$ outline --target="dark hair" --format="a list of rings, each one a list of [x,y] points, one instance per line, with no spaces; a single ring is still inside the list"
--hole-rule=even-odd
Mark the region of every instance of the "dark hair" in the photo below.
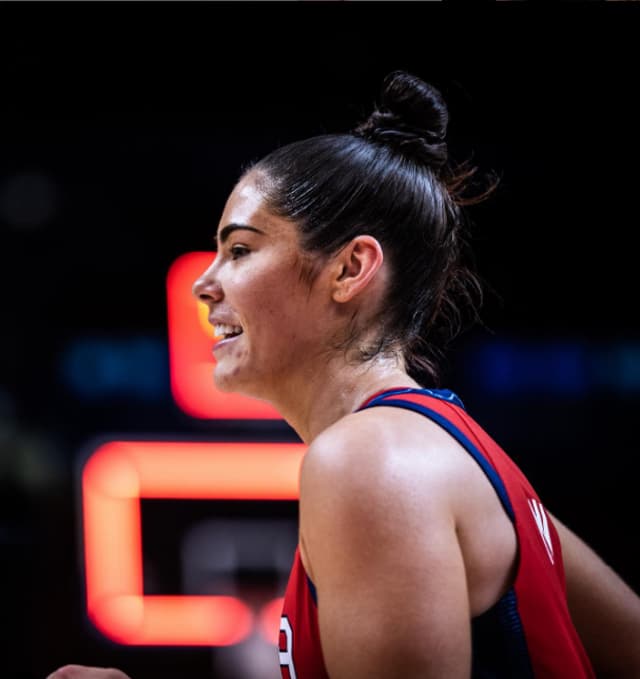
[[[379,317],[381,332],[374,346],[360,347],[362,358],[367,359],[379,353],[401,349],[409,374],[423,384],[439,384],[438,360],[449,341],[462,329],[466,310],[471,312],[471,320],[477,320],[482,294],[479,281],[468,265],[463,206],[481,199],[468,196],[469,181],[476,171],[466,163],[454,168],[449,165],[446,138],[449,111],[439,91],[417,77],[398,70],[385,77],[379,107],[375,107],[369,118],[349,133],[320,135],[292,143],[272,152],[247,170],[258,173],[268,209],[281,216],[297,222],[304,250],[329,256],[360,233],[377,237],[391,265],[391,278],[386,300],[382,301]],[[359,338],[355,327],[351,342]]]

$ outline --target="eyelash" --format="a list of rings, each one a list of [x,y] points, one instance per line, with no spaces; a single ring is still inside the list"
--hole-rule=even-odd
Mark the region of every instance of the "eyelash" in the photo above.
[[[230,247],[231,258],[234,260],[246,255],[249,253],[249,249],[243,245],[234,245]]]

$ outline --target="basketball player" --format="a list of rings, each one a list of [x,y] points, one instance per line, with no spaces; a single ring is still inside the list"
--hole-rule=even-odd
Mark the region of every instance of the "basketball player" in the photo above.
[[[484,678],[587,679],[595,676],[640,678],[640,599],[599,557],[544,507],[544,500],[496,443],[474,421],[457,395],[439,387],[436,357],[464,318],[477,318],[479,285],[466,263],[462,205],[468,198],[469,169],[450,166],[446,144],[447,108],[437,89],[409,74],[396,71],[385,80],[380,107],[350,134],[322,135],[280,148],[252,166],[241,178],[228,199],[217,231],[218,257],[194,284],[194,295],[209,306],[210,320],[221,340],[214,346],[216,386],[270,401],[308,445],[300,477],[300,534],[281,621],[279,658],[283,679],[441,679]],[[50,675],[50,679],[124,679],[118,670],[67,666]]]

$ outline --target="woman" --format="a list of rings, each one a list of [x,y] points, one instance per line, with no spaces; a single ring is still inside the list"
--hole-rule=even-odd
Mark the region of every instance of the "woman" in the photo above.
[[[445,136],[449,113],[438,91],[409,73],[395,72],[385,80],[380,108],[350,134],[319,136],[278,149],[246,171],[225,205],[217,234],[218,256],[194,285],[194,294],[209,306],[210,320],[221,340],[214,346],[216,386],[271,401],[308,446],[300,478],[300,539],[285,599],[280,636],[280,663],[284,679],[332,679],[506,677],[640,677],[640,600],[587,546],[547,512],[525,477],[467,413],[457,395],[437,388],[436,358],[469,310],[475,318],[479,285],[465,263],[463,204],[468,201],[469,169],[449,167]],[[69,666],[54,672],[49,679],[111,679],[125,676],[116,670]]]

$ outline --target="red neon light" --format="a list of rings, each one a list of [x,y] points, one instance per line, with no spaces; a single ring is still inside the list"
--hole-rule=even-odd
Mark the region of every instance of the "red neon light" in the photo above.
[[[260,612],[259,621],[259,626],[260,632],[265,639],[270,643],[277,646],[279,641],[279,631],[284,599],[283,597],[279,597],[272,600],[263,606]]]
[[[215,256],[214,252],[191,252],[178,257],[170,267],[167,277],[168,330],[171,386],[173,397],[179,407],[189,416],[208,419],[281,419],[280,414],[270,405],[265,402],[244,396],[220,392],[215,386],[213,379],[215,360],[212,354],[213,332],[206,322],[206,306],[192,295],[192,287],[195,281],[211,263]]]
[[[85,463],[82,476],[83,518],[87,608],[89,617],[100,631],[110,638],[124,644],[147,645],[199,645],[218,646],[238,643],[248,636],[253,626],[253,611],[236,597],[214,596],[144,596],[143,588],[140,498],[276,500],[295,500],[298,496],[298,472],[305,446],[301,444],[269,443],[220,443],[115,441],[101,445]],[[273,627],[272,619],[265,623],[264,610],[260,624]]]

